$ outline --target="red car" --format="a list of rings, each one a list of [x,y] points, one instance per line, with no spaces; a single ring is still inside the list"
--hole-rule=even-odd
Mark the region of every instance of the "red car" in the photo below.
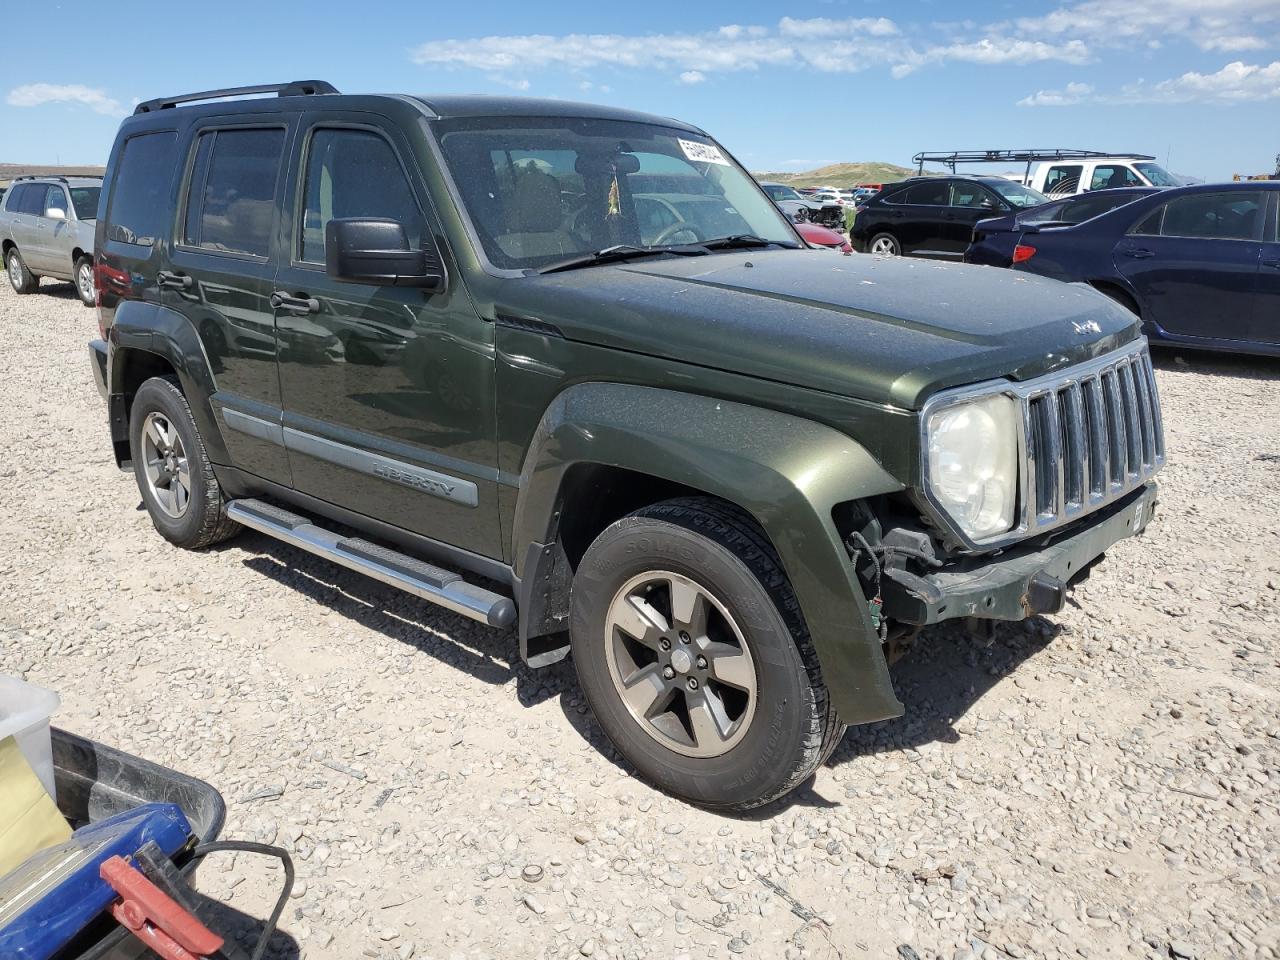
[[[833,230],[811,222],[803,222],[793,224],[796,230],[810,246],[838,249],[845,254],[852,254],[852,247],[848,239],[843,235]]]

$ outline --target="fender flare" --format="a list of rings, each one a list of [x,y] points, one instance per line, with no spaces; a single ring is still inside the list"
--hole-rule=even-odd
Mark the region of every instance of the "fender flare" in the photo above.
[[[622,468],[674,482],[735,503],[759,521],[778,553],[802,608],[836,712],[846,724],[864,723],[899,716],[905,711],[893,692],[884,655],[865,599],[831,513],[837,504],[905,489],[859,443],[831,427],[773,410],[678,391],[614,383],[587,382],[567,388],[547,408],[524,460],[513,528],[518,577],[527,577],[535,546],[556,542],[564,478],[573,466],[586,463]]]
[[[230,462],[218,419],[209,400],[217,389],[211,365],[200,337],[189,319],[182,314],[158,304],[130,299],[119,304],[107,336],[111,345],[107,388],[111,396],[123,396],[126,361],[131,351],[154,355],[166,361],[175,371],[211,461],[223,464]]]

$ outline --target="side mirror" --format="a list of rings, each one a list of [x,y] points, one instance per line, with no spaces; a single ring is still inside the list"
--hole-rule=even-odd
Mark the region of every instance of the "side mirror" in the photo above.
[[[325,228],[326,275],[338,281],[393,286],[413,286],[435,291],[443,290],[447,283],[443,265],[434,251],[410,248],[404,226],[396,220],[383,218],[330,219]]]
[[[60,208],[49,208],[45,210],[44,216],[49,219],[63,220],[67,220],[67,214],[65,210]]]

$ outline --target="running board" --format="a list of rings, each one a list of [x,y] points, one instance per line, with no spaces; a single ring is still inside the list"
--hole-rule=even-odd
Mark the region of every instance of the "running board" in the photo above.
[[[467,582],[459,575],[410,556],[356,537],[345,537],[317,526],[308,519],[261,500],[237,499],[227,503],[226,515],[238,523],[470,618],[497,628],[511,627],[516,619],[514,600]]]

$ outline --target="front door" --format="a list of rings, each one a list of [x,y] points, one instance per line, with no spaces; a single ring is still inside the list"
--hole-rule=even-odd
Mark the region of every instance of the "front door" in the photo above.
[[[325,224],[333,218],[384,217],[402,222],[412,244],[437,244],[421,179],[402,134],[361,114],[313,114],[294,154],[289,184],[289,249],[276,278],[276,318],[280,340],[280,378],[285,410],[284,431],[295,487],[302,492],[363,515],[491,557],[499,556],[493,326],[478,317],[454,270],[447,291],[432,294],[418,288],[338,282],[325,274]]]
[[[27,264],[36,272],[61,274],[63,278],[70,276],[69,246],[66,262],[57,253],[58,241],[70,227],[68,220],[70,216],[68,198],[61,184],[41,185],[43,195],[34,224],[35,228]],[[62,211],[62,217],[48,216],[52,211]]]
[[[1254,305],[1251,339],[1269,344],[1280,344],[1280,192],[1271,192],[1269,198],[1269,208],[1266,218],[1261,253],[1261,259]]]
[[[1265,204],[1262,194],[1249,191],[1225,191],[1218,193],[1188,193],[1159,206],[1140,221],[1114,249],[1115,267],[1137,292],[1143,319],[1176,336],[1247,341],[1250,337],[1262,245],[1260,239]]]
[[[215,119],[195,126],[184,146],[186,170],[169,266],[159,277],[165,305],[184,314],[198,333],[217,386],[211,399],[233,466],[261,478],[286,485],[290,483],[288,459],[283,446],[275,323],[271,301],[277,261],[272,243],[278,228],[279,195],[284,183],[284,160],[295,116],[277,113],[261,119],[237,117],[234,123]]]
[[[951,183],[950,205],[944,214],[944,225],[941,250],[957,258],[961,257],[972,241],[974,226],[980,219],[997,216],[1008,211],[1004,204],[987,188],[973,181],[955,180]]]
[[[936,256],[946,251],[945,235],[949,222],[945,219],[949,206],[949,187],[947,179],[938,178],[923,180],[908,187],[906,194],[906,215],[901,222],[900,239],[904,253],[928,256]]]

